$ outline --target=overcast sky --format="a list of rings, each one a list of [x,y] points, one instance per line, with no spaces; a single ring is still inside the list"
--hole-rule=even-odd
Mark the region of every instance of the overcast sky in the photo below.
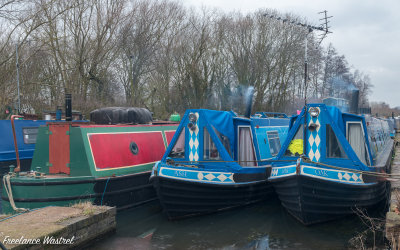
[[[334,16],[330,20],[332,34],[323,41],[323,47],[332,43],[339,53],[345,55],[349,65],[369,75],[374,86],[370,97],[370,101],[384,101],[393,107],[400,106],[400,77],[399,73],[400,63],[400,0],[394,0],[282,0],[181,0],[186,6],[216,8],[220,9],[226,12],[237,11],[244,13],[252,12],[261,8],[270,8],[282,13],[290,12],[307,19],[311,24],[319,24],[322,16],[317,13],[326,9],[329,16]]]

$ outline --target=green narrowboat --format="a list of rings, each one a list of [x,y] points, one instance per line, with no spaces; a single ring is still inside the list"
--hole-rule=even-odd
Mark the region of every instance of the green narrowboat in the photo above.
[[[49,123],[39,128],[37,140],[30,172],[16,172],[10,167],[10,173],[3,177],[1,198],[2,198],[2,213],[11,213],[52,205],[65,206],[82,201],[89,201],[95,204],[113,206],[122,209],[139,205],[156,199],[156,194],[149,181],[152,165],[161,159],[177,128],[177,124],[108,125],[98,125],[69,122]]]

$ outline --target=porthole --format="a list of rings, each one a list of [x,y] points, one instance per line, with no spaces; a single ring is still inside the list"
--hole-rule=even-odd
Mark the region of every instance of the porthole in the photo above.
[[[137,144],[136,143],[132,141],[130,144],[130,152],[131,150],[132,154],[137,155],[139,153],[139,149]]]

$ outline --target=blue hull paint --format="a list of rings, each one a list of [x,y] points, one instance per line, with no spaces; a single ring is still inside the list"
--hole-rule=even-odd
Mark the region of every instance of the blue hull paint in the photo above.
[[[337,218],[356,213],[356,209],[370,209],[386,203],[389,183],[382,177],[376,177],[380,173],[385,173],[390,167],[390,161],[393,150],[393,141],[390,137],[389,127],[386,120],[343,113],[338,108],[328,107],[323,104],[309,104],[299,116],[292,118],[289,134],[277,158],[278,162],[274,162],[269,179],[278,195],[281,202],[288,212],[303,224],[308,225],[333,220]],[[294,151],[300,151],[302,155],[294,154]]]
[[[271,185],[267,180],[271,170],[270,161],[279,151],[281,144],[287,136],[289,119],[252,117],[251,119],[235,116],[228,112],[204,110],[188,110],[182,119],[181,123],[162,160],[154,165],[150,180],[154,186],[161,204],[169,219],[176,219],[216,212],[265,200],[276,196]],[[176,145],[180,145],[180,151],[176,150]]]
[[[332,220],[352,214],[359,208],[368,209],[376,207],[380,202],[385,201],[387,193],[386,192],[387,184],[385,181],[370,183],[352,183],[346,179],[343,181],[338,181],[338,178],[333,178],[329,180],[320,176],[305,175],[302,170],[302,173],[276,178],[269,179],[278,195],[281,202],[287,211],[302,223],[308,225]],[[320,168],[319,171],[327,171],[323,168]]]

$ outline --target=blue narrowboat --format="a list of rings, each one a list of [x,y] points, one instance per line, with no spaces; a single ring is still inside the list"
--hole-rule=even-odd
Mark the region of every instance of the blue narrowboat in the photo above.
[[[308,104],[299,115],[291,118],[288,136],[277,157],[277,161],[272,164],[272,169],[269,180],[273,185],[282,204],[288,212],[301,222],[306,225],[332,220],[339,217],[354,213],[356,208],[373,208],[386,199],[387,183],[385,176],[390,166],[394,143],[390,137],[389,128],[386,120],[347,113],[343,113],[336,107],[319,104]]]
[[[273,118],[262,118],[254,117],[248,118],[236,116],[233,112],[217,111],[202,109],[187,110],[174,136],[161,161],[157,162],[153,168],[150,179],[154,186],[161,204],[169,219],[175,219],[210,213],[256,202],[267,199],[274,194],[272,186],[267,179],[271,170],[270,160],[277,155],[283,142],[287,136],[289,119]]]
[[[38,126],[47,124],[45,120],[15,120],[14,122],[19,154],[21,165],[22,170],[25,171],[29,169],[32,159],[35,147],[36,139],[38,132]],[[8,172],[10,165],[16,165],[16,154],[14,144],[13,134],[12,129],[11,120],[0,120],[0,176],[2,176],[2,173]]]

